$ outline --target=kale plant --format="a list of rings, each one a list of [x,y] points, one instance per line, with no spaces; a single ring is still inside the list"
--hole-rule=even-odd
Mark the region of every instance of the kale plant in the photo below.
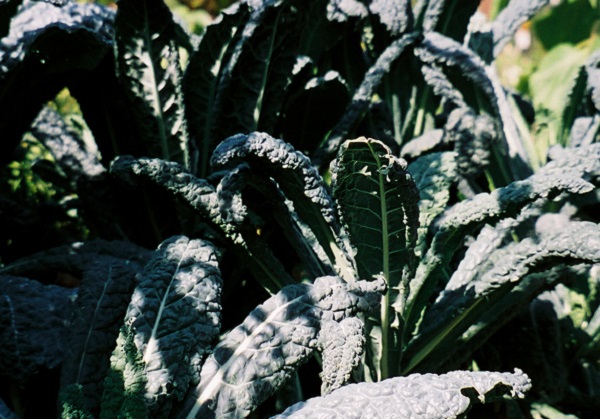
[[[238,417],[278,414],[291,418],[326,414],[344,417],[463,417],[474,403],[496,400],[514,415],[561,411],[583,415],[597,408],[600,299],[596,299],[600,241],[597,186],[600,179],[599,117],[597,55],[579,71],[565,108],[558,145],[540,160],[528,132],[527,100],[503,88],[492,64],[518,27],[549,2],[511,0],[492,23],[476,13],[479,1],[246,0],[227,8],[201,35],[189,34],[161,0],[119,0],[117,11],[98,5],[14,0],[0,6],[0,111],[16,117],[0,120],[3,139],[0,157],[6,164],[23,138],[49,152],[40,177],[56,186],[57,223],[75,217],[85,228],[78,238],[57,235],[45,249],[28,244],[36,241],[25,228],[39,209],[10,192],[0,199],[0,222],[12,226],[0,261],[0,336],[4,379],[13,388],[8,405],[21,416],[36,416],[26,389],[42,374],[53,372],[57,412],[64,417]],[[568,317],[566,289],[587,289],[585,314],[569,328],[559,321]],[[514,333],[520,345],[529,345],[541,355],[536,364],[500,339],[514,325],[530,325],[531,333]],[[59,101],[66,87],[78,111],[66,112]],[[498,362],[485,355],[488,347],[496,347]],[[302,363],[321,372],[306,376]],[[548,377],[556,377],[561,386],[547,386]],[[569,365],[565,353],[576,353]]]

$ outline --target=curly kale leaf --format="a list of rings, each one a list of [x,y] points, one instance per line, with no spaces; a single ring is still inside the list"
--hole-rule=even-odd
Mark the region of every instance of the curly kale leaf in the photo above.
[[[319,277],[314,284],[292,285],[284,288],[277,294],[255,309],[242,324],[230,332],[216,347],[202,368],[200,385],[188,394],[188,398],[180,414],[189,417],[238,417],[247,415],[286,381],[300,364],[306,361],[319,346],[319,332],[326,322],[339,322],[360,312],[370,312],[378,306],[381,292],[386,288],[383,281],[359,281],[346,284],[340,277]]]
[[[291,407],[274,418],[297,418],[332,417],[350,419],[375,418],[416,418],[431,419],[463,417],[474,403],[486,403],[505,396],[522,399],[531,386],[531,379],[519,369],[515,369],[514,373],[455,371],[441,375],[429,374],[414,374],[407,377],[390,378],[381,382],[352,384],[337,390],[326,396],[314,398]]]
[[[70,332],[66,340],[67,344],[61,372],[61,404],[63,408],[63,415],[69,415],[68,410],[77,405],[79,410],[98,416],[105,377],[110,367],[110,355],[115,347],[120,328],[137,281],[135,275],[142,270],[142,265],[107,256],[98,258],[85,272],[79,288],[79,294],[75,304],[74,315],[69,327]]]
[[[65,349],[66,336],[68,331],[67,327],[73,308],[73,301],[76,295],[74,290],[52,285],[44,285],[36,281],[24,278],[2,275],[0,281],[0,373],[5,377],[18,382],[25,382],[27,378],[44,369],[56,368],[61,362]]]
[[[112,409],[120,401],[126,404],[128,397],[128,381],[135,387],[143,385],[143,391],[132,391],[135,400],[142,395],[149,413],[166,416],[171,409],[173,401],[182,399],[189,385],[196,383],[201,360],[211,349],[213,340],[218,333],[220,324],[220,308],[221,279],[214,248],[210,243],[200,240],[190,240],[185,237],[174,237],[162,243],[152,260],[147,264],[135,289],[125,317],[125,325],[122,329],[119,344],[111,359],[112,371],[105,384],[103,404],[108,403]],[[125,385],[125,392],[121,393],[118,384],[121,380]],[[105,412],[118,413],[104,408]]]

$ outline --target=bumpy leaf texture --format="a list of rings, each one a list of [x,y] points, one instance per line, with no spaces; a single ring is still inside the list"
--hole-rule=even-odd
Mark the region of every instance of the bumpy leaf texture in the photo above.
[[[52,285],[43,285],[36,281],[25,278],[1,275],[0,280],[0,372],[5,377],[18,382],[24,382],[29,377],[43,370],[57,367],[61,362],[65,348],[68,322],[73,309],[73,301],[76,295],[74,290]]]
[[[247,163],[255,172],[265,176],[274,178],[284,195],[294,203],[295,210],[299,216],[312,230],[324,250],[342,277],[349,279],[354,279],[355,271],[349,256],[351,252],[335,216],[334,205],[325,187],[324,181],[308,157],[297,151],[290,145],[265,133],[256,132],[248,135],[239,134],[227,139],[218,146],[213,155],[212,160],[213,166],[219,166],[229,167],[242,163]]]
[[[67,344],[61,372],[61,382],[62,404],[67,411],[70,406],[78,405],[80,409],[97,416],[99,412],[105,377],[110,367],[110,355],[115,347],[120,328],[137,281],[135,276],[144,265],[106,256],[98,258],[85,272],[79,290],[79,294],[75,304],[74,315],[69,327],[70,333],[66,340]],[[63,415],[69,414],[63,410]]]
[[[538,199],[552,200],[561,193],[584,194],[593,191],[595,186],[586,179],[596,182],[600,171],[600,144],[592,144],[585,147],[565,149],[555,148],[553,156],[557,159],[552,161],[526,180],[514,182],[505,187],[496,189],[491,193],[481,193],[470,199],[460,202],[448,210],[439,218],[432,230],[435,234],[426,254],[421,260],[414,279],[410,283],[409,305],[413,308],[421,309],[432,292],[434,284],[439,280],[443,268],[450,260],[466,235],[486,222],[493,222],[503,218],[514,217],[526,206]],[[412,311],[411,316],[416,316],[418,311]],[[412,317],[411,323],[416,322],[416,317]]]
[[[230,418],[246,416],[286,381],[300,364],[306,361],[318,347],[319,331],[326,322],[340,322],[361,312],[369,312],[376,308],[385,285],[383,281],[362,281],[346,283],[338,277],[320,277],[312,284],[292,285],[284,288],[277,294],[255,309],[242,324],[233,330],[218,344],[202,369],[200,385],[188,394],[188,399],[179,415],[191,418]]]
[[[15,118],[3,118],[0,122],[0,128],[4,137],[0,159],[9,159],[14,147],[21,139],[23,132],[27,130],[42,107],[42,103],[52,98],[67,84],[74,79],[85,78],[88,71],[93,70],[109,51],[112,44],[114,11],[98,5],[71,2],[62,7],[57,7],[47,3],[30,1],[24,4],[12,21],[8,35],[0,40],[0,83],[4,84],[0,97],[0,112],[4,115],[15,115]]]
[[[392,155],[391,150],[378,140],[362,138],[344,142],[332,167],[332,182],[341,220],[348,230],[351,243],[356,252],[355,258],[360,278],[371,278],[379,274],[383,275],[393,295],[392,302],[397,296],[403,301],[405,297],[407,282],[414,270],[414,246],[417,238],[419,193],[411,176],[406,170],[407,162]]]
[[[319,342],[320,350],[323,354],[323,370],[321,374],[322,383],[321,394],[327,394],[341,387],[350,381],[351,373],[360,363],[365,341],[363,321],[356,317],[344,318],[341,322],[331,321],[323,322],[318,338]]]
[[[326,396],[312,399],[293,406],[274,418],[306,418],[325,417],[334,419],[391,418],[412,418],[433,419],[462,417],[475,402],[485,403],[506,395],[515,398],[523,398],[525,393],[531,389],[531,380],[520,370],[516,368],[514,373],[456,371],[441,375],[429,374],[414,374],[407,377],[392,378],[376,383],[364,383],[348,385]]]
[[[145,143],[148,155],[178,162],[189,168],[191,167],[190,147],[183,105],[183,97],[181,89],[182,73],[180,66],[178,47],[176,40],[176,26],[169,8],[161,0],[121,0],[119,5],[115,21],[116,39],[116,55],[119,77],[130,97],[138,128]]]
[[[482,251],[485,261],[470,274],[462,266],[450,280],[435,302],[425,313],[419,333],[410,343],[405,353],[405,359],[409,360],[407,370],[412,371],[417,364],[424,362],[418,368],[428,370],[438,367],[453,357],[461,357],[471,343],[488,329],[495,327],[514,314],[514,308],[524,304],[522,295],[528,295],[546,285],[550,285],[558,279],[549,273],[557,267],[583,263],[591,265],[600,262],[600,226],[589,222],[571,222],[566,228],[545,234],[538,240],[527,238],[517,243],[511,243],[502,248],[494,249],[498,244],[495,235],[488,232],[490,249],[485,248],[483,237],[478,239],[478,250]],[[545,277],[541,281],[534,277],[541,273]],[[472,261],[474,255],[467,255]]]
[[[234,249],[249,257],[247,261],[258,280],[265,279],[261,284],[268,290],[273,293],[277,292],[284,284],[290,284],[294,283],[293,279],[287,274],[280,261],[276,259],[264,241],[256,233],[256,228],[239,228],[235,223],[229,223],[223,218],[218,195],[214,187],[204,179],[200,179],[194,176],[182,166],[173,162],[168,162],[158,159],[150,159],[146,158],[136,159],[130,156],[121,156],[111,163],[111,173],[128,183],[134,183],[134,175],[148,178],[177,196],[182,198],[206,220],[222,231],[234,243]]]
[[[444,152],[442,153],[433,153],[425,155],[411,163],[408,167],[408,172],[412,175],[419,192],[419,221],[418,238],[416,247],[416,251],[421,257],[425,252],[426,239],[430,226],[435,218],[445,210],[450,198],[450,189],[456,179],[457,173],[456,156],[454,152]]]
[[[380,22],[384,25],[388,32],[393,37],[399,37],[404,33],[412,30],[413,20],[411,2],[407,0],[374,0],[369,3],[369,11],[380,19]]]
[[[351,102],[347,107],[342,117],[333,129],[325,144],[318,149],[313,160],[318,165],[322,165],[330,161],[337,151],[342,142],[346,139],[346,135],[358,124],[366,112],[377,89],[383,80],[385,75],[389,73],[393,64],[403,52],[419,39],[419,35],[415,33],[409,33],[394,41],[387,47],[370,69],[366,73],[362,82],[355,92]]]
[[[185,237],[174,237],[161,244],[154,257],[146,266],[139,283],[134,292],[125,317],[125,325],[120,337],[123,347],[117,348],[111,360],[113,370],[122,374],[124,382],[144,383],[144,398],[150,415],[167,416],[174,401],[181,400],[189,385],[196,383],[203,356],[210,350],[212,341],[218,333],[220,324],[220,298],[222,282],[217,262],[217,256],[211,243],[200,240],[190,240]],[[123,366],[123,355],[129,360],[134,360],[133,364]],[[115,396],[127,401],[126,393]],[[108,392],[114,392],[117,388],[109,388]],[[135,378],[128,376],[132,372]]]
[[[34,122],[30,132],[47,147],[60,167],[75,184],[79,178],[84,177],[92,178],[106,171],[99,160],[98,150],[93,149],[82,140],[79,136],[64,120],[59,113],[46,106],[40,113]]]

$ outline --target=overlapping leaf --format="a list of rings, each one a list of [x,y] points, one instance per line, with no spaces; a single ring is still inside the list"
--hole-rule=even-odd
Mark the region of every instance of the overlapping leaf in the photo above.
[[[74,290],[52,285],[44,285],[36,281],[20,277],[1,275],[0,280],[0,368],[3,376],[12,380],[23,383],[31,376],[43,370],[57,367],[61,362],[65,347],[67,327],[73,308],[73,301],[76,294]]]
[[[190,418],[215,417],[237,417],[247,415],[287,380],[298,365],[306,361],[318,347],[318,334],[323,322],[332,321],[339,322],[360,312],[368,312],[377,307],[379,295],[385,288],[383,281],[359,281],[349,285],[338,277],[321,277],[312,285],[306,284],[288,286],[254,310],[241,325],[231,331],[217,346],[203,367],[199,386],[191,392],[180,414]]]
[[[342,417],[347,419],[386,418],[427,418],[431,419],[461,417],[477,402],[487,403],[505,395],[515,398],[523,398],[526,392],[531,389],[531,379],[519,369],[515,369],[514,373],[455,371],[441,375],[429,374],[414,374],[407,377],[391,378],[378,383],[363,383],[348,385],[324,397],[314,398],[291,407],[276,418],[287,418],[306,419],[316,417]]]
[[[219,145],[215,151],[212,160],[214,166],[230,166],[246,162],[255,172],[265,176],[274,178],[284,195],[294,203],[295,210],[301,219],[309,226],[322,247],[341,276],[349,280],[354,279],[355,274],[350,257],[351,253],[342,231],[336,220],[333,204],[320,175],[309,159],[288,144],[265,133],[253,133],[249,135],[237,135],[229,138]]]
[[[190,147],[184,111],[181,87],[182,72],[180,68],[178,46],[176,39],[176,25],[169,9],[161,0],[124,0],[120,2],[115,22],[116,36],[116,54],[118,75],[130,98],[136,119],[136,123],[146,147],[148,155],[178,162],[190,169],[192,163],[190,153]]]
[[[136,282],[135,274],[142,270],[143,265],[105,256],[98,258],[86,271],[80,286],[74,315],[71,324],[61,372],[61,396],[64,416],[74,406],[95,416],[99,414],[101,397],[104,386],[104,379],[110,367],[110,355],[115,347],[120,328]]]
[[[148,412],[166,416],[171,409],[172,403],[183,398],[188,386],[196,381],[203,356],[210,351],[212,341],[218,333],[220,325],[220,298],[222,283],[214,249],[210,243],[200,240],[190,240],[184,237],[175,237],[162,243],[154,257],[146,266],[129,305],[119,340],[121,346],[114,352],[111,361],[113,373],[121,374],[123,382],[144,383],[143,396]],[[106,382],[104,400],[114,398],[126,403],[128,387],[124,394],[119,394],[119,389]]]

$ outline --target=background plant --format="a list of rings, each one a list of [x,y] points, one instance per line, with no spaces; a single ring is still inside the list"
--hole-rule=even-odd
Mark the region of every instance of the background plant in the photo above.
[[[560,283],[585,295],[598,286],[588,267],[598,263],[597,195],[599,150],[596,143],[595,57],[580,71],[561,117],[561,144],[571,147],[552,149],[547,166],[527,127],[527,101],[503,88],[491,64],[517,28],[548,2],[511,2],[490,25],[472,16],[479,2],[425,1],[411,2],[295,1],[242,2],[225,11],[199,38],[188,35],[160,1],[121,1],[117,12],[94,5],[24,3],[2,42],[2,110],[18,116],[2,121],[6,159],[26,130],[29,141],[50,151],[42,176],[74,233],[35,244],[21,227],[6,242],[3,273],[77,287],[78,293],[50,286],[34,292],[56,294],[65,320],[74,323],[70,355],[58,345],[16,376],[12,386],[25,385],[34,375],[62,364],[61,405],[63,415],[114,414],[115,410],[163,415],[190,412],[247,415],[277,390],[270,413],[314,395],[316,376],[296,376],[295,369],[305,361],[322,371],[324,393],[352,381],[375,381],[416,372],[443,372],[489,365],[493,371],[528,365],[512,348],[497,344],[498,363],[491,362],[485,351],[518,311],[539,313],[537,296]],[[569,345],[553,333],[555,358],[544,357],[543,370],[560,371],[563,391],[541,390],[520,406],[505,404],[514,414],[561,409],[580,414],[593,410],[597,376],[596,299],[584,297],[587,314],[565,334],[577,333],[577,354],[569,368],[562,368]],[[457,374],[463,385],[473,376],[492,380],[490,386],[471,386],[480,396],[500,387],[519,397],[529,387],[525,376],[518,372],[504,376]],[[71,243],[74,237],[128,240],[124,242],[93,241],[15,260],[52,245]],[[276,337],[283,339],[261,358],[233,348],[257,348]],[[100,331],[83,315],[90,306],[107,325]],[[28,227],[26,212],[12,211],[5,222]],[[65,85],[73,98],[44,107]],[[178,311],[198,320],[173,323],[169,316]],[[6,279],[6,297],[19,295],[12,284],[27,280]],[[16,209],[23,199],[11,194],[2,206]],[[171,341],[159,339],[163,330],[182,346],[175,355]],[[153,257],[130,242],[152,248],[163,243]],[[8,324],[5,336],[35,327],[27,324],[20,329]],[[11,2],[3,9],[6,23],[17,7]],[[557,304],[548,319],[566,316]],[[87,363],[104,366],[91,378]],[[541,339],[542,328],[521,339]],[[6,345],[8,363],[19,352]],[[232,386],[239,377],[247,377],[247,386]],[[233,330],[215,346],[219,331]],[[381,305],[359,301],[370,301],[382,292]],[[105,348],[93,347],[100,332]],[[170,301],[183,301],[183,308],[170,308]],[[542,220],[557,216],[545,229]],[[23,412],[16,396],[12,407]],[[456,404],[457,415],[469,406]],[[202,240],[169,237],[182,234]],[[271,296],[246,318],[248,311]],[[454,376],[439,377],[450,385]],[[247,403],[232,403],[242,395]]]

